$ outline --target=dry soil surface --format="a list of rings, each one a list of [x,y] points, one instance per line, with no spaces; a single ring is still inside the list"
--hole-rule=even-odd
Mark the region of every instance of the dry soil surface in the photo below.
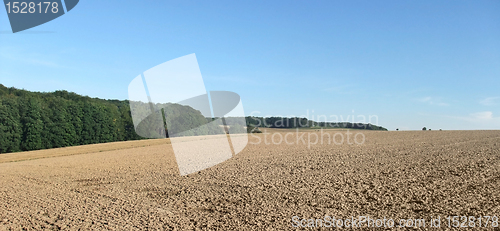
[[[250,143],[241,153],[218,165],[187,176],[180,177],[171,145],[167,144],[6,163],[0,164],[0,230],[36,229],[129,230],[161,229],[184,230],[189,229],[250,230],[285,230],[294,229],[293,217],[322,219],[326,216],[341,218],[368,216],[372,218],[413,219],[427,219],[427,230],[431,218],[441,217],[441,227],[446,228],[446,216],[500,216],[500,131],[432,131],[386,132],[365,131],[365,144],[329,144],[325,141],[308,147],[306,134],[305,143],[297,143],[295,134],[289,137],[289,143],[272,144],[269,133],[265,144],[264,134],[250,138]],[[283,137],[288,130],[275,131]],[[330,130],[331,134],[345,131]],[[277,134],[274,141],[280,141]]]

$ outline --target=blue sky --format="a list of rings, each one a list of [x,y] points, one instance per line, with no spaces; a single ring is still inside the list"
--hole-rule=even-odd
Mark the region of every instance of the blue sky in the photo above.
[[[112,99],[126,99],[129,82],[141,73],[159,64],[195,52],[207,90],[229,90],[240,94],[246,113],[261,116],[317,115],[335,116],[359,122],[360,118],[377,115],[379,124],[390,129],[420,129],[424,126],[434,129],[500,129],[500,1],[236,1],[104,1],[82,0],[72,11],[50,22],[12,35],[6,11],[0,9],[0,84],[35,91],[53,91],[62,89],[93,97]]]

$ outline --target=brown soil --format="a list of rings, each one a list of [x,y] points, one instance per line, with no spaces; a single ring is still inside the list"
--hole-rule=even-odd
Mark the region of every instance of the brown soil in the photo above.
[[[326,215],[339,218],[369,216],[373,218],[416,219],[441,216],[442,228],[447,216],[500,216],[500,131],[435,131],[383,132],[365,131],[366,141],[363,145],[316,144],[308,148],[307,144],[248,144],[244,151],[225,162],[191,175],[181,177],[170,145],[166,144],[109,151],[81,152],[86,154],[4,163],[0,164],[0,229],[81,229],[86,230],[185,229],[262,230],[276,229],[283,230],[293,229],[292,216],[321,219]],[[249,137],[252,143],[258,140],[254,137]],[[275,131],[283,134],[288,131]]]

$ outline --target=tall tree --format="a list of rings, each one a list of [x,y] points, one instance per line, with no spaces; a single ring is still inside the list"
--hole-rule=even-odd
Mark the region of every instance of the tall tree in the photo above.
[[[21,121],[23,125],[23,135],[21,145],[22,150],[28,151],[31,150],[37,150],[43,148],[42,140],[41,136],[43,128],[43,122],[41,118],[41,106],[39,100],[33,97],[30,97],[22,101],[21,107],[22,113]]]

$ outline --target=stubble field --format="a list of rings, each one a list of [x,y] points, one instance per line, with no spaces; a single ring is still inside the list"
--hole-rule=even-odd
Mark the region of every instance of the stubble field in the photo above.
[[[368,216],[373,218],[412,219],[427,219],[441,217],[441,228],[445,227],[447,216],[500,216],[500,131],[420,131],[396,132],[364,131],[365,141],[362,145],[344,143],[340,145],[324,143],[313,145],[298,143],[265,144],[263,138],[265,134],[258,134],[262,142],[257,145],[258,137],[249,137],[250,143],[241,153],[218,165],[187,176],[180,177],[171,145],[167,143],[149,143],[143,147],[138,143],[118,150],[98,150],[90,153],[71,150],[63,156],[40,159],[0,163],[0,230],[39,229],[101,230],[166,229],[176,230],[197,229],[242,230],[285,230],[294,229],[292,217],[321,219],[327,216],[341,218]],[[288,130],[267,130],[285,135]],[[428,224],[420,229],[431,229]]]

